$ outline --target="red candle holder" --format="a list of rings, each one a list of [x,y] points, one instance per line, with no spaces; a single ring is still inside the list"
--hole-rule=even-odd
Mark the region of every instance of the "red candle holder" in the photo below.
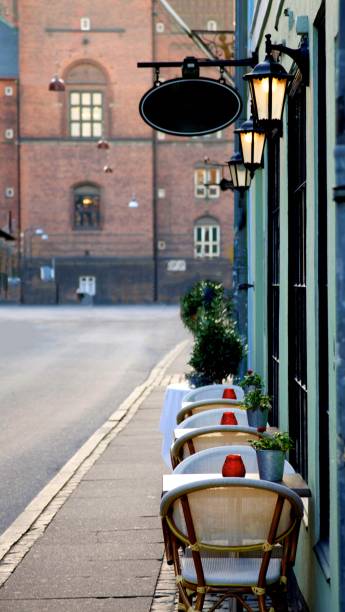
[[[221,420],[221,424],[224,425],[237,425],[238,423],[237,419],[234,413],[232,412],[224,412],[222,415]]]
[[[242,459],[241,455],[237,454],[230,454],[226,456],[225,461],[222,468],[222,475],[225,477],[244,477],[246,473],[245,467]]]
[[[223,392],[223,399],[237,399],[236,393],[235,393],[234,389],[230,388],[225,388]]]

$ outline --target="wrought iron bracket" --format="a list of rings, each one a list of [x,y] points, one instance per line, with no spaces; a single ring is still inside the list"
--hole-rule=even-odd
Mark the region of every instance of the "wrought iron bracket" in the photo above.
[[[233,185],[232,181],[222,178],[219,184],[221,191],[232,190],[233,190]]]
[[[277,52],[290,56],[296,64],[300,71],[302,77],[303,83],[307,86],[309,85],[310,75],[310,68],[309,51],[308,36],[306,35],[302,36],[301,45],[297,49],[293,49],[286,46],[282,44],[272,44],[271,39],[271,35],[267,33],[266,38],[266,54],[270,55],[272,51],[279,51]]]
[[[247,66],[254,67],[258,62],[258,56],[257,52],[253,52],[251,57],[235,60],[224,60],[218,59],[212,60],[202,59],[191,57],[186,58],[182,61],[166,61],[144,62],[137,62],[137,68],[160,68],[183,67],[188,59],[188,63],[194,61],[198,67],[232,67]]]

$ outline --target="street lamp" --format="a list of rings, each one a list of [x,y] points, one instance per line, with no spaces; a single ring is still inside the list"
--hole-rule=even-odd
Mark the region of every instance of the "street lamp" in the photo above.
[[[61,78],[56,74],[57,75],[54,75],[49,84],[49,91],[53,91],[58,92],[65,91],[65,84],[63,79]]]
[[[240,125],[242,126],[234,131],[239,134],[240,146],[244,165],[248,168],[253,178],[255,170],[262,166],[262,160],[266,136],[265,131],[255,125],[252,117]]]
[[[242,156],[240,152],[235,152],[227,163],[229,167],[231,179],[233,185],[233,189],[241,193],[243,193],[250,188],[251,180],[251,174],[248,168],[244,164]]]
[[[132,194],[132,196],[128,204],[128,207],[131,208],[138,208],[139,206],[139,204],[135,196],[135,194]]]
[[[293,59],[298,66],[301,78],[305,85],[309,85],[309,58],[308,43],[306,38],[303,39],[301,45],[298,49],[291,49],[281,44],[271,44],[271,34],[266,34],[266,56],[264,61],[256,65],[251,72],[246,74],[243,78],[248,81],[252,102],[254,119],[258,122],[259,126],[263,128],[267,131],[271,131],[275,129],[281,130],[281,124],[288,83],[294,79],[294,76],[288,73],[282,65],[273,58],[272,51],[276,51],[286,54]]]

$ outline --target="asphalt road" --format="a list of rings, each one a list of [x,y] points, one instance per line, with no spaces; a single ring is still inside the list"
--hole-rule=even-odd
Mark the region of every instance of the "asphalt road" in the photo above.
[[[135,386],[143,382],[156,363],[180,341],[187,337],[180,321],[177,306],[67,307],[1,307],[0,309],[0,534],[6,529],[31,500],[130,393]]]

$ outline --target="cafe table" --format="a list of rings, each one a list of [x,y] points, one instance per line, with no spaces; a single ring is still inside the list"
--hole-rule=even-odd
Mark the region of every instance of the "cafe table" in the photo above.
[[[162,456],[165,463],[168,467],[171,467],[170,451],[170,447],[174,439],[174,429],[176,426],[176,417],[181,408],[183,398],[191,389],[191,388],[187,381],[182,383],[173,383],[168,385],[166,389],[163,404],[160,420],[160,431],[163,435],[162,446]]]
[[[215,478],[221,478],[223,474],[219,473],[185,474],[176,474],[172,473],[172,474],[163,475],[163,485],[162,487],[163,495],[167,492],[177,487],[195,482],[200,482]],[[306,498],[311,497],[311,492],[307,484],[299,473],[288,474],[284,474],[283,479],[279,484],[284,485],[296,493],[302,498]],[[261,480],[257,471],[253,473],[246,473],[245,479],[246,478],[253,480]]]

